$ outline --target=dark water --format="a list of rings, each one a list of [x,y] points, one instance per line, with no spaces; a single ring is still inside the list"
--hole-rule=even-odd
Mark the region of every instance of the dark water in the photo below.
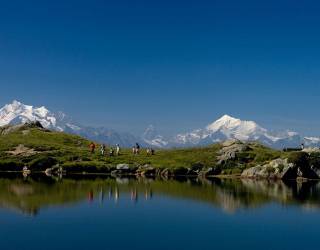
[[[189,179],[181,180],[119,179],[103,178],[79,179],[65,178],[61,180],[42,176],[24,178],[14,175],[0,176],[0,245],[1,249],[123,249],[262,249],[320,249],[320,183],[316,182],[299,183],[295,182],[275,182],[244,180],[205,180]]]

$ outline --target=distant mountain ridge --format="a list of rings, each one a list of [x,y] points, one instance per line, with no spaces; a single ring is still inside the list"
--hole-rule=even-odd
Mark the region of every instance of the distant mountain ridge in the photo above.
[[[320,138],[314,137],[301,137],[298,133],[291,131],[270,132],[253,121],[244,121],[227,115],[225,115],[212,123],[201,129],[197,129],[186,133],[180,133],[173,137],[165,141],[163,137],[157,134],[154,138],[148,137],[148,143],[158,147],[157,138],[161,138],[162,144],[167,146],[165,147],[185,147],[206,146],[206,145],[220,142],[231,139],[236,139],[242,141],[257,141],[267,146],[280,149],[291,147],[300,147],[302,143],[309,147],[320,147]]]
[[[289,131],[271,132],[252,121],[245,121],[226,115],[223,116],[217,120],[203,128],[198,129],[185,133],[180,133],[171,137],[165,137],[158,133],[155,127],[151,125],[147,128],[142,136],[136,136],[130,133],[121,133],[109,128],[103,127],[94,127],[84,126],[74,121],[68,116],[62,112],[51,112],[45,107],[34,107],[30,105],[26,105],[18,101],[14,101],[0,109],[0,126],[11,124],[24,123],[28,121],[38,121],[46,128],[58,131],[62,131],[73,134],[79,135],[91,140],[102,142],[112,145],[119,144],[123,147],[130,147],[137,142],[143,146],[147,146],[159,148],[186,147],[204,146],[210,144],[224,141],[230,139],[237,139],[243,141],[258,141],[265,145],[275,148],[294,147],[299,147],[303,142],[306,146],[315,147],[320,147],[320,138],[316,137],[304,137],[295,132]]]
[[[18,101],[13,101],[12,103],[6,105],[0,109],[0,126],[11,124],[24,123],[30,121],[39,121],[43,127],[53,130],[58,131],[79,135],[84,137],[90,140],[107,143],[110,145],[120,144],[124,147],[129,147],[133,145],[137,142],[143,144],[143,140],[129,133],[120,133],[112,129],[101,127],[96,128],[94,127],[84,126],[73,121],[72,119],[62,112],[50,112],[47,108],[43,106],[38,108],[30,105],[26,105]]]
[[[195,130],[191,132],[177,135],[173,141],[177,144],[183,144],[191,146],[194,145],[206,145],[209,143],[214,143],[224,141],[230,139],[236,139],[242,141],[258,141],[266,145],[273,147],[297,147],[303,142],[296,132],[287,131],[276,134],[270,132],[253,121],[243,121],[239,119],[232,117],[228,115],[225,115],[220,118],[214,122],[208,125],[204,128]]]

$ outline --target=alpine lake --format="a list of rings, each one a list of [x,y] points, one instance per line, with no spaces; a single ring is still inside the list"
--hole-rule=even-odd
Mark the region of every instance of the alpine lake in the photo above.
[[[257,249],[261,250],[288,249],[319,249],[320,207],[320,182],[312,181],[275,181],[244,179],[217,179],[181,178],[177,179],[115,178],[109,176],[81,175],[49,177],[43,174],[24,176],[20,173],[1,173],[0,178],[0,245],[3,250],[72,249],[184,249]]]

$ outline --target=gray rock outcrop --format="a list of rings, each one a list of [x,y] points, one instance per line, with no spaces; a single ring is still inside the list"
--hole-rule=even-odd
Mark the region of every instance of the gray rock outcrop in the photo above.
[[[239,153],[243,152],[251,148],[246,144],[238,140],[229,140],[222,143],[222,147],[218,153],[217,159],[218,161],[218,165],[222,164],[230,160],[232,160],[236,158],[236,154]]]
[[[268,163],[263,165],[259,165],[248,169],[246,169],[242,172],[241,177],[248,178],[274,179],[282,179],[284,180],[295,179],[299,177],[313,179],[320,177],[320,171],[312,167],[306,166],[300,166],[293,163],[289,163],[288,159],[283,159],[279,158],[272,161]]]

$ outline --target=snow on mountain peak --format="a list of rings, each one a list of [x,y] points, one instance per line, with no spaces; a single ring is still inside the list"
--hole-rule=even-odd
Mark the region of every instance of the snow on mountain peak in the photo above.
[[[152,146],[161,148],[176,147],[201,146],[219,142],[230,139],[237,139],[243,141],[258,141],[266,145],[277,148],[290,147],[297,147],[303,142],[307,146],[311,146],[320,145],[320,138],[314,137],[301,137],[297,132],[288,131],[270,132],[253,121],[244,121],[225,114],[217,120],[202,129],[197,129],[187,133],[178,134],[171,138],[164,137],[159,134],[154,126],[150,125],[145,131],[142,137],[136,137],[127,133],[119,133],[106,129],[101,129],[82,126],[74,122],[68,116],[61,112],[53,113],[43,106],[39,107],[34,107],[30,105],[26,105],[16,100],[11,103],[6,105],[0,109],[0,126],[11,124],[24,123],[30,121],[39,121],[45,128],[80,135],[93,140],[104,142],[111,144],[116,144],[120,142],[123,146],[129,146],[140,140],[148,146]]]
[[[55,128],[56,124],[56,119],[52,113],[43,106],[38,108],[34,108],[34,107],[30,105],[26,105],[16,100],[11,103],[6,105],[0,109],[0,126],[2,126],[14,123],[24,123],[30,121],[39,121],[44,127],[49,128]]]
[[[206,127],[206,129],[210,133],[214,133],[218,131],[219,131],[226,135],[230,137],[231,136],[238,139],[242,140],[246,140],[250,139],[251,135],[264,133],[267,131],[263,128],[259,126],[259,125],[252,121],[243,121],[239,119],[226,115],[222,116],[222,117]]]
[[[223,116],[211,124],[210,124],[205,128],[208,130],[212,131],[216,131],[222,128],[222,127],[226,127],[225,128],[238,126],[241,122],[241,120],[239,119],[237,119],[228,115],[225,115]]]

